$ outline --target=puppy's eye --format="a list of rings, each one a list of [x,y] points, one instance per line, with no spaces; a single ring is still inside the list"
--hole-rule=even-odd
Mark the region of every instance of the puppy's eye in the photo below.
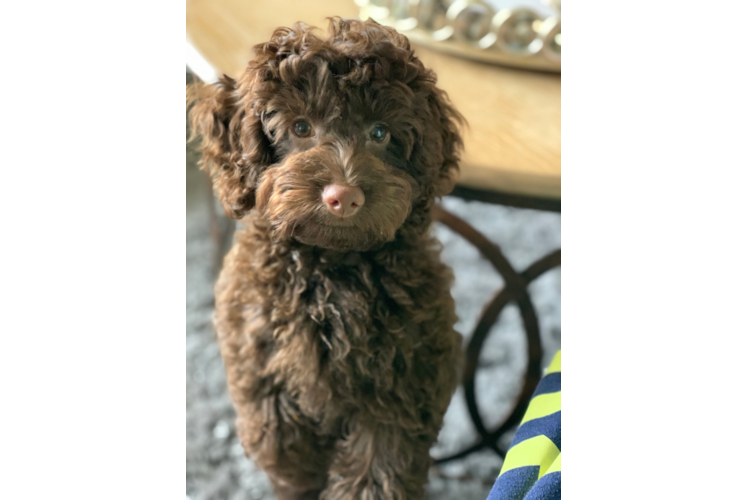
[[[376,125],[370,130],[369,135],[370,139],[375,142],[380,143],[384,142],[387,138],[389,134],[388,129],[383,125]]]
[[[311,125],[307,122],[303,120],[299,120],[294,124],[293,129],[295,135],[301,138],[305,138],[311,136],[313,129]]]

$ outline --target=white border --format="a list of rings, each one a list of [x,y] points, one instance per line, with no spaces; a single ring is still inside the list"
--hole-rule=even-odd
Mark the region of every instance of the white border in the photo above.
[[[616,215],[624,217],[635,217],[643,215],[654,215],[658,216],[677,215],[686,215],[716,217],[722,215],[739,215],[748,217],[748,214],[735,212],[721,212],[717,213],[707,212],[561,212],[561,216],[582,215],[582,216],[593,215],[598,215],[602,216],[611,215]]]
[[[593,280],[561,280],[561,295],[588,294],[618,294],[622,293],[629,294],[662,294],[669,295],[692,294],[735,294],[748,295],[748,275],[740,275],[746,278],[741,280]]]
[[[723,46],[748,45],[748,34],[740,33],[559,33],[556,37],[556,42],[563,47],[586,45],[644,45],[648,46],[657,45],[716,45]],[[563,13],[561,18],[563,24]]]

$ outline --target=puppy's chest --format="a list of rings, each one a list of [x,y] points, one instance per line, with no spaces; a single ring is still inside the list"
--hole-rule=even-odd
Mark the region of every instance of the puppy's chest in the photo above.
[[[417,301],[418,291],[402,283],[398,276],[377,265],[358,256],[332,265],[322,257],[306,262],[300,267],[308,272],[289,276],[289,281],[280,287],[288,292],[293,289],[293,294],[283,293],[283,304],[276,303],[275,311],[286,311],[288,320],[297,326],[300,335],[309,343],[307,353],[318,357],[320,361],[333,367],[341,363],[360,365],[359,356],[371,360],[381,350],[393,351],[416,343],[413,309]]]
[[[282,268],[290,271],[276,276],[285,278],[274,281],[277,287],[265,295],[265,309],[271,316],[270,328],[264,329],[265,351],[271,354],[260,363],[264,375],[282,384],[293,395],[302,411],[316,418],[321,417],[316,413],[332,398],[340,402],[362,404],[362,398],[375,406],[399,390],[414,383],[413,373],[425,373],[432,369],[424,364],[434,337],[439,337],[438,321],[434,298],[439,296],[440,283],[437,275],[424,273],[416,266],[396,266],[404,272],[391,272],[390,267],[360,258],[351,262],[341,262],[331,265],[323,261],[292,261]]]

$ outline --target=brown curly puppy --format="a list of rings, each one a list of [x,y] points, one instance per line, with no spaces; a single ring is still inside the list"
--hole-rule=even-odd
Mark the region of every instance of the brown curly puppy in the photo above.
[[[269,474],[280,499],[415,500],[423,498],[430,460],[429,449],[436,439],[457,380],[462,338],[453,329],[456,318],[450,293],[451,271],[439,261],[437,242],[428,234],[433,199],[452,190],[462,144],[457,129],[462,119],[435,84],[436,78],[413,54],[407,39],[392,29],[370,22],[350,21],[332,18],[329,36],[324,39],[303,24],[276,30],[270,41],[255,47],[256,57],[238,81],[225,77],[215,85],[198,84],[187,89],[192,129],[202,137],[203,166],[213,175],[215,187],[229,217],[245,219],[217,283],[215,324],[238,417],[238,432],[246,452]]]

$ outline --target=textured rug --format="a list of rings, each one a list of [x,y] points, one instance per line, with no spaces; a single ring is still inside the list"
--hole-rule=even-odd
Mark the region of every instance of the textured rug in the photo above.
[[[187,222],[186,226],[187,260],[186,330],[187,380],[186,392],[187,434],[187,500],[242,499],[275,499],[268,478],[245,457],[234,428],[234,412],[227,392],[224,369],[212,326],[214,269],[212,241],[209,237],[209,204],[214,202],[205,186],[204,174],[196,169],[196,153],[187,150]],[[538,258],[560,246],[560,215],[529,210],[515,209],[447,197],[442,201],[445,208],[467,221],[500,246],[515,269],[521,270]],[[481,356],[476,383],[478,405],[485,422],[491,427],[506,418],[519,391],[526,363],[524,334],[518,309],[512,305],[505,309],[489,335]],[[484,305],[503,285],[503,281],[476,249],[450,230],[437,224],[433,229],[443,244],[443,260],[453,268],[456,278],[452,290],[459,318],[457,330],[465,336],[472,332]],[[446,465],[432,468],[427,488],[430,499],[451,500],[484,500],[501,468],[501,459],[490,451],[483,451]],[[555,269],[532,283],[530,291],[539,319],[546,366],[560,345],[560,269]],[[444,427],[431,454],[438,457],[459,451],[476,440],[477,435],[470,420],[462,391],[458,390],[446,415]]]

